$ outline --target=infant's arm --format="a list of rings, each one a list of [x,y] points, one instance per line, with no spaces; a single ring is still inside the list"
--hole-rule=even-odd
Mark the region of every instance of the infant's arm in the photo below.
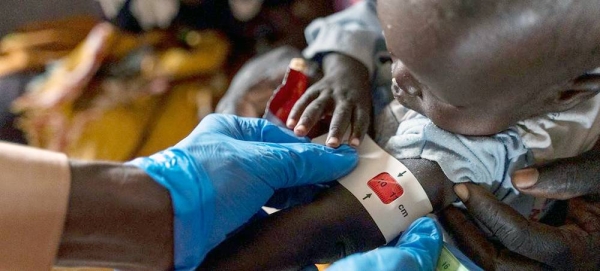
[[[375,8],[375,0],[359,2],[348,9],[330,16],[313,21],[305,31],[306,38],[309,46],[303,50],[303,57],[322,63],[323,78],[311,86],[295,105],[286,123],[287,127],[294,130],[297,135],[304,136],[323,118],[331,118],[329,129],[327,145],[336,148],[344,141],[344,135],[349,127],[348,140],[351,145],[358,146],[369,128],[371,120],[371,81],[377,58],[374,52],[378,51],[384,43]]]
[[[375,223],[359,201],[341,185],[337,185],[324,192],[312,203],[276,213],[263,220],[252,223],[209,253],[200,270],[295,270],[307,265],[323,262],[331,262],[349,254],[372,249],[384,244],[385,240]],[[436,163],[422,159],[406,159],[401,161],[415,176],[421,183],[433,205],[435,210],[439,210],[454,200],[452,186]]]

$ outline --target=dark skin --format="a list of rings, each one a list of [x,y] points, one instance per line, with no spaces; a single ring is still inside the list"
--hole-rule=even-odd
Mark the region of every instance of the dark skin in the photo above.
[[[476,262],[487,270],[515,270],[515,268],[533,270],[553,269],[564,270],[596,270],[600,265],[600,257],[597,252],[600,244],[600,149],[595,149],[578,157],[563,159],[538,169],[529,169],[516,173],[513,183],[524,193],[542,197],[566,200],[567,210],[565,222],[554,226],[528,220],[495,198],[487,191],[478,186],[471,184],[458,185],[454,188],[467,208],[467,212],[451,207],[442,212],[441,221],[457,241],[459,247]],[[494,240],[488,238],[474,223],[473,218],[477,219],[493,234]]]
[[[367,68],[357,60],[342,54],[332,53],[323,57],[323,78],[308,88],[304,94],[293,107],[286,124],[288,128],[293,129],[297,136],[306,136],[317,125],[322,118],[331,116],[331,121],[329,126],[328,137],[326,141],[327,146],[336,148],[342,143],[344,134],[348,128],[352,128],[348,139],[349,145],[358,146],[369,128],[371,116],[371,105],[369,75]]]
[[[597,18],[600,6],[598,1],[571,3],[556,1],[533,2],[505,1],[425,1],[381,0],[378,4],[379,15],[389,49],[394,61],[392,73],[397,82],[393,89],[395,96],[402,104],[427,116],[439,127],[461,134],[483,135],[496,133],[520,120],[546,113],[564,111],[594,96],[600,89],[600,74],[594,68],[600,66],[600,22]],[[597,233],[599,217],[598,203],[589,197],[577,198],[577,196],[598,193],[597,169],[598,160],[589,153],[581,157],[558,161],[540,170],[540,181],[535,185],[527,188],[515,178],[515,186],[524,193],[550,198],[569,199],[568,220],[563,226],[555,227],[529,221],[501,203],[480,187],[470,184],[456,186],[457,194],[461,196],[470,214],[482,222],[500,241],[500,245],[490,243],[483,234],[476,234],[478,228],[456,208],[449,208],[444,217],[447,225],[461,241],[461,248],[486,269],[514,270],[518,268],[540,269],[549,267],[570,270],[598,268],[597,248],[599,243]],[[594,29],[579,36],[578,29]]]
[[[338,147],[347,128],[352,128],[348,143],[357,147],[369,128],[371,114],[370,87],[368,81],[369,76],[366,67],[352,58],[341,54],[332,53],[323,58],[323,77],[319,74],[310,79],[316,81],[293,107],[287,122],[288,128],[293,129],[298,136],[320,135],[324,125],[329,127],[329,134],[327,145],[331,147]],[[246,63],[235,76],[225,95],[217,104],[216,112],[248,117],[263,117],[267,102],[275,89],[280,85],[291,59],[295,57],[301,57],[300,51],[292,47],[284,46],[271,51]]]
[[[595,19],[599,7],[595,1],[575,6],[544,3],[519,3],[508,1],[477,2],[461,1],[427,1],[387,0],[378,2],[378,13],[391,57],[393,61],[392,74],[395,80],[392,90],[399,103],[430,118],[437,126],[455,133],[469,135],[490,135],[500,132],[518,121],[547,113],[564,111],[594,96],[600,89],[600,75],[588,76],[587,72],[600,65],[600,23]],[[339,54],[332,53],[323,59],[324,78],[308,91],[296,105],[286,124],[299,135],[305,135],[322,116],[332,115],[328,146],[337,147],[347,126],[354,128],[349,142],[358,145],[367,127],[363,115],[368,111],[368,74],[365,67],[357,61]],[[578,28],[592,29],[583,37],[574,37]],[[582,42],[572,43],[573,38]]]
[[[353,253],[366,251],[385,244],[385,239],[370,216],[355,197],[341,185],[336,185],[318,196],[314,202],[276,213],[263,220],[252,223],[235,235],[229,238],[210,253],[199,270],[296,270],[304,266],[317,263],[331,262]],[[452,190],[452,186],[436,163],[420,159],[407,159],[402,161],[421,182],[436,211],[456,200]]]
[[[558,1],[437,1],[379,0],[378,7],[380,20],[393,61],[392,74],[394,80],[392,90],[397,100],[405,106],[426,115],[438,126],[452,132],[469,135],[490,135],[503,130],[521,120],[547,113],[567,110],[592,97],[600,90],[600,75],[597,71],[589,72],[600,65],[600,21],[596,18],[600,8],[598,1],[580,2],[575,4]],[[327,259],[336,256],[331,247],[323,247],[327,242],[317,233],[304,234],[304,229],[346,227],[345,223],[363,225],[366,218],[356,218],[356,210],[348,211],[346,220],[334,220],[340,225],[332,225],[320,221],[331,215],[336,215],[339,203],[349,204],[357,199],[346,193],[345,200],[331,203],[329,209],[312,210],[323,212],[311,214],[311,223],[296,218],[281,224],[287,229],[293,228],[298,231],[279,230],[266,226],[271,230],[281,232],[275,239],[295,242],[276,245],[261,239],[275,238],[265,233],[255,235],[249,231],[240,235],[247,243],[231,240],[230,247],[219,248],[214,255],[224,256],[226,251],[237,252],[231,258],[234,265],[242,261],[252,268],[253,258],[249,249],[238,250],[234,247],[249,246],[256,249],[269,249],[270,245],[280,249],[315,247],[324,251]],[[551,231],[537,239],[524,238],[548,250],[523,251],[512,245],[507,246],[514,251],[508,255],[505,250],[494,250],[482,257],[489,263],[481,265],[492,269],[503,267],[502,260],[513,259],[517,264],[531,262],[532,251],[540,252],[541,258],[535,258],[535,268],[575,266],[581,262],[596,264],[597,236],[590,241],[579,238],[563,238],[562,227],[559,231]],[[515,238],[515,232],[532,224],[523,218],[516,220],[514,210],[499,207],[500,203],[491,197],[475,196],[485,192],[472,184],[456,186],[466,188],[471,197],[465,203],[469,209],[485,208],[473,215],[488,218],[489,225],[498,227],[509,226],[510,231],[498,231],[499,238]],[[576,237],[591,231],[582,221],[598,221],[598,213],[569,211],[570,216],[580,220],[564,227]],[[289,259],[294,266],[320,259],[305,251],[296,258],[273,257],[274,266],[289,267],[284,261]],[[324,108],[335,108],[332,102],[320,102],[308,117],[311,121],[323,116]],[[592,201],[572,201],[573,210],[594,210],[597,205]],[[284,239],[291,232],[301,233],[308,240]],[[227,266],[227,260],[216,259],[209,261],[207,266]],[[354,72],[338,78],[342,81],[359,75],[360,69],[345,69]],[[454,225],[473,230],[478,228],[464,220]],[[535,226],[527,232],[535,232],[549,228]],[[299,124],[293,121],[288,123],[298,133]],[[564,265],[557,265],[556,259],[567,257]],[[445,186],[444,178],[438,178],[436,186]],[[352,237],[361,240],[362,232]],[[596,193],[581,185],[587,193]],[[357,250],[368,249],[370,243]],[[477,241],[487,241],[481,235]],[[588,29],[583,35],[579,29]],[[337,239],[328,233],[327,238]],[[565,248],[572,251],[563,254]],[[578,227],[584,231],[571,230]],[[328,193],[326,197],[336,198]],[[265,245],[253,247],[256,243]],[[354,208],[362,209],[355,203]]]
[[[169,192],[153,180],[140,169],[113,163],[71,161],[71,188],[65,226],[59,247],[56,264],[60,266],[90,266],[132,270],[170,270],[173,265],[173,212]]]
[[[497,1],[434,1],[385,0],[377,2],[378,14],[389,51],[393,60],[392,76],[395,80],[392,89],[395,97],[401,104],[426,116],[441,128],[458,134],[473,135],[488,135],[498,133],[519,121],[551,112],[565,111],[594,96],[600,91],[600,73],[587,73],[600,65],[600,22],[597,18],[600,8],[599,1],[571,4],[557,0],[553,1],[520,2],[507,0]],[[584,35],[579,35],[578,29],[591,29]]]

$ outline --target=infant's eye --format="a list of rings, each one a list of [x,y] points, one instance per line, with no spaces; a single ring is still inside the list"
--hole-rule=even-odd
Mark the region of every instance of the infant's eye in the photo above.
[[[600,67],[598,67],[586,73],[587,74],[595,74],[600,75]]]
[[[376,59],[380,62],[378,63],[382,63],[392,62],[392,58],[390,54],[387,52],[383,52],[383,51],[376,54]]]
[[[587,72],[571,81],[570,84],[571,91],[566,93],[574,93],[583,91],[600,92],[600,67],[595,69]]]
[[[573,80],[574,85],[583,85],[590,84],[597,85],[600,81],[600,68],[596,68],[596,69],[589,71],[578,77]]]
[[[587,72],[575,79],[576,81],[581,80],[595,79],[599,77],[600,77],[600,67],[598,68],[597,68]]]

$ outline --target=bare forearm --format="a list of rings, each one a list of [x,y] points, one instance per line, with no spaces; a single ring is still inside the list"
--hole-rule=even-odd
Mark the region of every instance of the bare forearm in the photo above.
[[[75,266],[93,266],[135,270],[166,270],[172,267],[173,246],[172,241],[172,222],[173,216],[169,193],[138,168],[109,163],[88,163],[71,161],[72,181],[67,216],[57,259],[58,265]]]
[[[228,239],[209,254],[202,265],[202,270],[297,270],[301,267],[320,261],[326,262],[340,258],[347,254],[383,244],[384,240],[367,213],[349,191],[338,185],[321,194],[314,202],[310,204],[279,212],[263,220],[252,223],[236,235]]]
[[[369,250],[385,244],[385,240],[372,219],[358,200],[342,186],[338,185],[325,192],[310,204],[277,213],[261,221],[255,222],[219,246],[207,258],[203,266],[204,270],[277,270],[296,269],[303,266],[320,262],[330,262],[352,253]],[[455,200],[451,190],[452,184],[445,176],[437,164],[426,160],[415,159],[402,161],[421,182],[436,211]]]
[[[337,53],[329,53],[323,57],[322,66],[323,71],[325,75],[330,74],[343,74],[348,73],[353,76],[344,79],[348,80],[352,80],[357,83],[364,84],[369,81],[369,72],[366,66],[359,61],[349,56],[343,54]]]

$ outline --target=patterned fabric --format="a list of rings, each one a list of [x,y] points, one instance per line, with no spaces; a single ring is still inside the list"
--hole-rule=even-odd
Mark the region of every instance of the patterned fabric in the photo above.
[[[79,159],[125,161],[140,156],[146,156],[175,144],[192,131],[202,117],[213,111],[214,103],[225,91],[227,80],[222,69],[229,51],[229,44],[220,34],[206,30],[187,34],[202,36],[198,43],[174,45],[174,36],[166,32],[149,32],[144,35],[132,35],[118,30],[106,22],[95,26],[86,39],[66,56],[53,63],[45,72],[27,85],[25,94],[12,102],[12,110],[19,113],[18,126],[25,134],[29,145],[66,153],[70,157]]]

